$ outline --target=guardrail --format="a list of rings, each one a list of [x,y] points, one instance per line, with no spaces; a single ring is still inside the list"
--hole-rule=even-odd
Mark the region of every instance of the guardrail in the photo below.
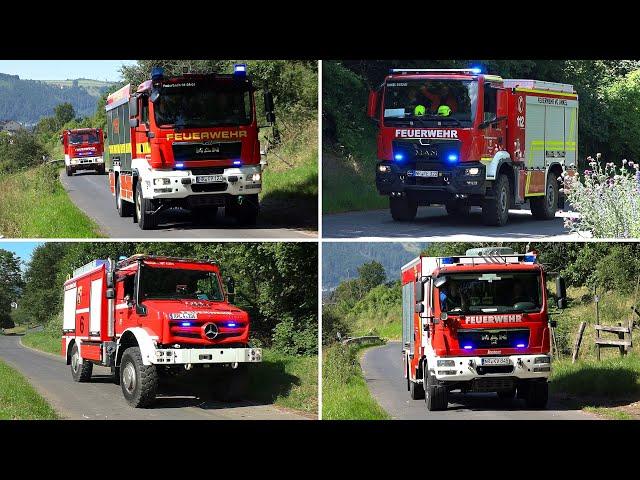
[[[365,343],[369,341],[382,341],[381,337],[377,336],[369,335],[371,336],[351,337],[345,338],[340,340],[340,342],[344,345],[346,345],[354,343]]]

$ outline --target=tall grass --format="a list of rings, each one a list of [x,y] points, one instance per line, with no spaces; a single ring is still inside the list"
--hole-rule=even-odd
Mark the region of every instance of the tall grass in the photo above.
[[[12,174],[4,175],[0,179],[0,234],[6,237],[33,237],[48,238],[52,237],[65,238],[91,238],[100,236],[97,225],[82,213],[71,201],[64,190],[58,179],[58,167],[49,164]]]
[[[0,420],[43,419],[49,420],[59,418],[54,410],[34,389],[21,374],[4,363],[0,361]]]

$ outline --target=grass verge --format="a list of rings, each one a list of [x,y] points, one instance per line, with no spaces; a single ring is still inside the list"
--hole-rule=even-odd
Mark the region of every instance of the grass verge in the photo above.
[[[0,420],[19,420],[23,419],[38,420],[48,420],[60,418],[53,409],[33,388],[22,375],[12,368],[0,361]]]
[[[32,331],[23,336],[21,340],[23,344],[41,351],[58,355],[61,353],[61,337],[59,333],[54,336],[46,330],[40,331]]]
[[[100,236],[97,225],[82,213],[71,201],[58,179],[58,167],[48,164],[20,172],[0,177],[0,234],[7,237],[68,238],[92,238]]]
[[[9,328],[3,329],[0,332],[1,333],[8,336],[11,335],[24,335],[26,332],[27,328],[26,326],[18,325],[13,328]]]
[[[323,372],[323,419],[332,420],[346,420],[350,419],[369,420],[375,420],[390,419],[389,415],[381,408],[370,394],[363,376],[358,358],[359,352],[368,347],[358,346],[346,346],[337,344],[324,349]]]

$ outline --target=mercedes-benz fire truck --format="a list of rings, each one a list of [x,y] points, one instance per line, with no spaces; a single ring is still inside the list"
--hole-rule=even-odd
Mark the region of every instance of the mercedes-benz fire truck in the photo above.
[[[143,230],[157,227],[158,213],[167,208],[180,207],[189,209],[201,220],[215,218],[218,207],[225,207],[225,214],[236,218],[240,223],[255,224],[259,210],[259,195],[262,185],[262,164],[254,97],[255,87],[247,76],[245,64],[237,64],[233,74],[187,74],[167,78],[159,67],[153,70],[151,79],[144,82],[133,92],[129,84],[109,96],[106,103],[108,146],[112,167],[109,171],[110,190],[115,197],[117,210],[121,217],[132,216]],[[275,118],[272,94],[265,90],[264,98],[267,121],[273,126]]]
[[[63,146],[66,175],[71,177],[77,170],[95,170],[98,174],[105,175],[104,148],[104,137],[103,130],[99,128],[65,129],[60,136],[60,140]]]
[[[569,168],[576,164],[578,137],[578,96],[571,85],[526,79],[504,79],[498,76],[482,74],[479,69],[393,69],[378,89],[369,93],[368,115],[378,125],[377,146],[376,186],[380,194],[389,196],[391,216],[397,221],[409,221],[415,218],[418,206],[444,204],[449,215],[463,216],[468,214],[471,206],[481,206],[484,224],[503,225],[508,221],[509,209],[520,209],[528,200],[534,219],[552,219],[564,200],[559,193],[559,178],[564,167]]]
[[[548,380],[551,369],[551,328],[555,326],[548,313],[549,295],[545,286],[546,276],[542,265],[537,263],[537,253],[517,254],[511,248],[493,247],[468,250],[465,255],[453,257],[419,257],[402,267],[402,352],[404,376],[412,399],[425,399],[428,410],[443,410],[447,408],[449,392],[456,390],[463,392],[496,392],[501,399],[522,398],[530,408],[545,408],[548,397]],[[563,277],[556,277],[557,308],[566,307],[566,289]]]
[[[136,255],[115,263],[110,260],[96,260],[76,270],[64,285],[64,299],[62,355],[70,366],[73,379],[78,382],[90,382],[93,365],[110,367],[116,381],[120,383],[124,397],[132,407],[149,406],[155,399],[159,376],[172,375],[194,369],[208,369],[203,372],[212,385],[223,379],[222,399],[230,401],[241,398],[247,387],[247,364],[262,360],[262,349],[249,347],[249,315],[231,304],[235,294],[231,283],[227,282],[229,289],[225,292],[218,265],[210,261],[143,255]]]

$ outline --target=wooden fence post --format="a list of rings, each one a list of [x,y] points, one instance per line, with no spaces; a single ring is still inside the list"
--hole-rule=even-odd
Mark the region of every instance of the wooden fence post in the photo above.
[[[572,358],[572,363],[576,362],[578,356],[579,350],[583,336],[584,331],[586,327],[586,322],[582,321],[580,324],[577,336],[575,341]]]

